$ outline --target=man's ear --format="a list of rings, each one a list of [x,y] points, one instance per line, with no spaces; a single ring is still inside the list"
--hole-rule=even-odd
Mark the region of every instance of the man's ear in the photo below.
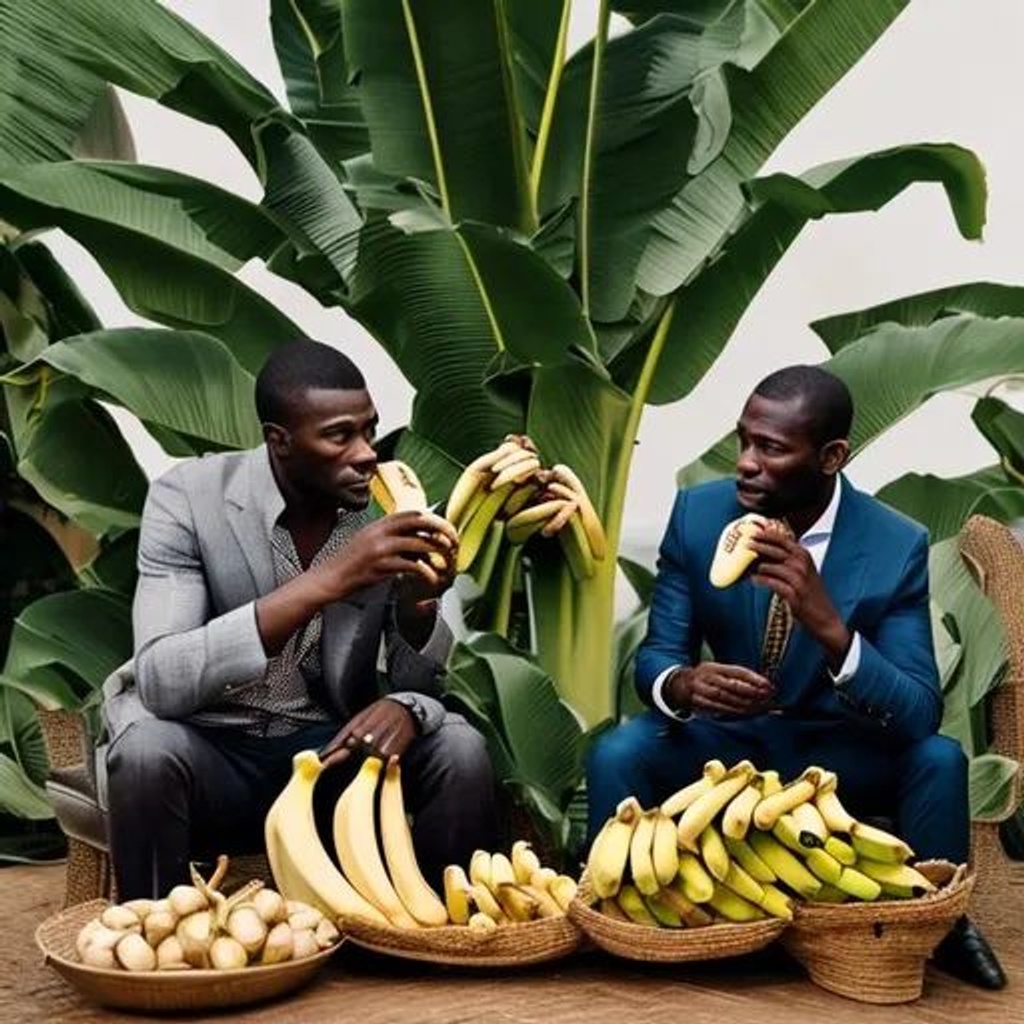
[[[848,460],[850,452],[849,444],[846,439],[836,439],[825,444],[821,449],[820,458],[822,470],[828,475],[834,475],[840,471]]]
[[[268,448],[275,456],[284,457],[289,453],[291,436],[287,429],[277,424],[271,423],[263,423],[262,428],[264,438]]]

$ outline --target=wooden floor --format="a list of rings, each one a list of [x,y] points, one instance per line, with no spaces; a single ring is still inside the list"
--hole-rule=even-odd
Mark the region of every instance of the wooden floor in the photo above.
[[[884,1007],[856,1003],[817,989],[782,952],[770,950],[753,956],[710,964],[668,967],[631,964],[591,952],[553,966],[517,973],[453,971],[386,959],[345,946],[307,989],[284,999],[248,1010],[212,1015],[165,1016],[161,1019],[275,1023],[352,1021],[358,1024],[460,1024],[467,1021],[512,1024],[718,1024],[722,1022],[784,1024],[1024,1024],[1024,905],[1007,909],[1008,926],[991,936],[1010,977],[1010,986],[1000,994],[970,988],[929,969],[923,998],[912,1004]],[[57,866],[0,868],[0,1023],[113,1024],[141,1019],[90,1005],[44,964],[32,938],[36,924],[60,908],[63,867]]]

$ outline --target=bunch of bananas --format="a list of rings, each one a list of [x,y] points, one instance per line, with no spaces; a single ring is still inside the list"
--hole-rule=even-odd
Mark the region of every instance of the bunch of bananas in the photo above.
[[[500,852],[474,851],[467,872],[460,865],[449,865],[444,872],[445,901],[450,921],[455,924],[466,924],[473,930],[490,931],[503,924],[525,922],[537,919],[564,916],[570,903],[576,894],[577,884],[571,877],[559,874],[549,867],[543,866],[528,842],[520,839],[513,844],[510,857]]]
[[[716,759],[706,763],[701,778],[668,797],[658,808],[644,810],[633,796],[623,800],[595,838],[586,863],[589,882],[603,914],[651,926],[695,927],[719,921],[748,922],[771,916],[791,920],[794,900],[833,902],[917,897],[935,889],[932,882],[908,863],[914,852],[899,838],[850,816],[838,798],[836,774],[813,766],[785,785],[774,770],[758,771],[750,761],[742,761],[729,768]]]
[[[276,884],[286,897],[308,902],[343,923],[353,918],[378,925],[412,929],[457,924],[477,928],[564,912],[571,880],[542,867],[526,842],[516,842],[511,858],[477,851],[470,866],[469,878],[459,866],[451,865],[445,871],[445,900],[441,899],[423,877],[418,865],[403,799],[399,762],[368,756],[335,805],[332,833],[340,871],[322,845],[313,816],[313,789],[323,767],[315,751],[307,750],[294,755],[292,777],[267,814],[265,829],[268,857]]]
[[[193,885],[176,885],[165,899],[139,899],[109,906],[82,927],[76,939],[76,950],[82,962],[95,967],[133,971],[178,971],[193,968],[231,969],[277,963],[311,956],[337,943],[341,935],[332,921],[316,908],[301,902],[288,900],[257,879],[245,884],[228,898],[217,888],[227,869],[227,857],[221,856],[210,880],[204,880],[193,864],[190,868]]]

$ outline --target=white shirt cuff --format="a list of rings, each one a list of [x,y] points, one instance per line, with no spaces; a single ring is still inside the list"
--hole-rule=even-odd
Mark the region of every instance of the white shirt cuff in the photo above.
[[[685,721],[691,717],[693,712],[681,713],[669,707],[663,696],[664,686],[671,674],[683,666],[675,665],[666,669],[656,677],[652,685],[652,700],[656,708],[669,717],[681,722]]]
[[[834,674],[830,672],[833,684],[837,686],[841,686],[849,681],[855,674],[859,667],[861,648],[861,640],[858,632],[854,632],[846,656],[838,672]]]

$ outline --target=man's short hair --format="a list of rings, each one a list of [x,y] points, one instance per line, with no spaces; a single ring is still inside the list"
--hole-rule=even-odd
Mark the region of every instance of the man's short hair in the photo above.
[[[783,401],[799,399],[807,415],[812,436],[817,443],[822,444],[835,440],[848,438],[853,419],[853,400],[847,385],[835,375],[815,365],[793,365],[774,372],[763,379],[754,389],[754,393],[764,398]]]
[[[301,339],[284,344],[272,352],[261,369],[256,379],[255,402],[260,422],[288,425],[297,398],[310,389],[344,390],[361,390],[366,386],[362,373],[348,357],[333,347],[310,339]]]

